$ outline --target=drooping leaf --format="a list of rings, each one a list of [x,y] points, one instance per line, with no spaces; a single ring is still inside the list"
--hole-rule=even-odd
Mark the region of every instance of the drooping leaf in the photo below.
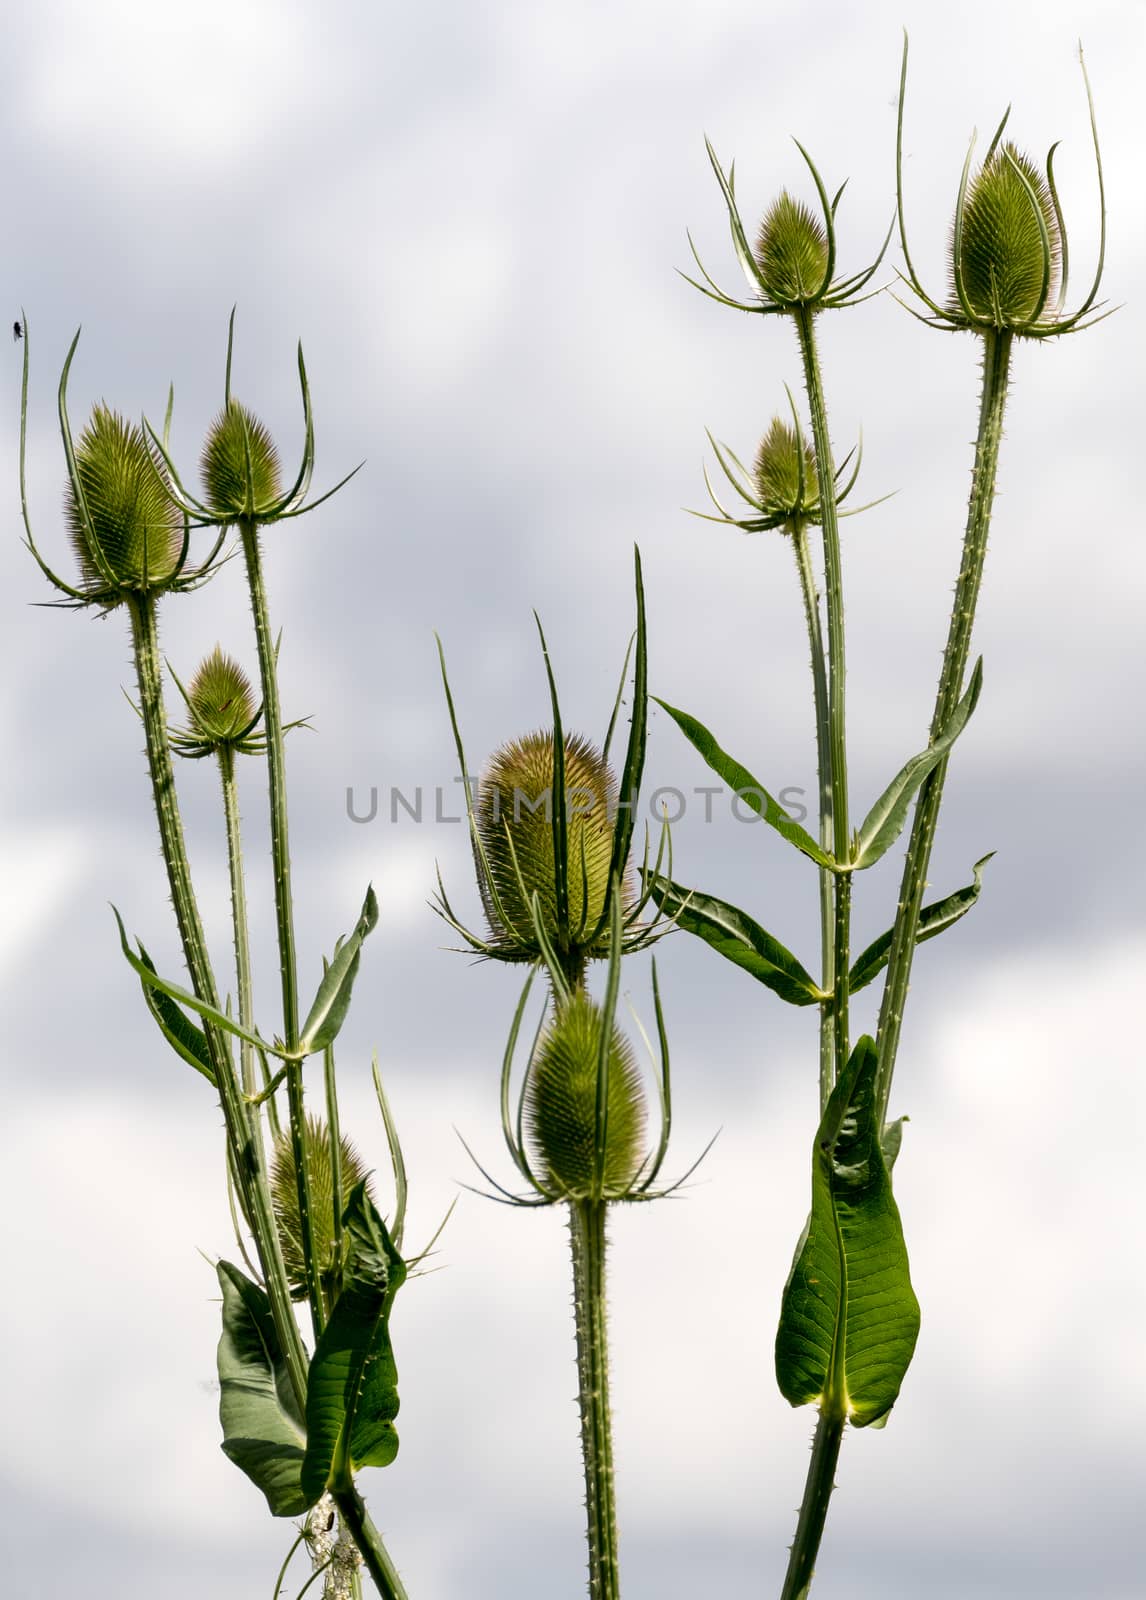
[[[794,1406],[817,1403],[823,1412],[862,1428],[879,1420],[892,1408],[913,1353],[919,1327],[919,1308],[911,1284],[900,1219],[880,1142],[875,1086],[877,1055],[874,1041],[865,1035],[857,1044],[829,1099],[814,1144],[811,1214],[784,1292],[775,1353],[777,1379],[782,1394]]]
[[[924,781],[946,756],[967,723],[977,704],[982,684],[982,659],[978,658],[973,668],[967,688],[941,733],[931,745],[908,761],[873,805],[859,830],[852,867],[857,871],[869,867],[882,857],[902,832],[912,799]]]
[[[217,1271],[223,1297],[223,1326],[217,1356],[224,1452],[264,1494],[273,1515],[287,1517],[299,1515],[309,1506],[300,1484],[306,1439],[266,1293],[229,1262],[219,1261]]]
[[[362,944],[378,923],[378,902],[371,885],[367,891],[360,917],[352,933],[338,944],[321,981],[314,1001],[301,1031],[299,1054],[306,1055],[324,1049],[333,1043],[346,1017],[359,964]]]
[[[722,749],[710,732],[694,718],[654,696],[655,700],[673,719],[711,769],[756,813],[790,843],[822,867],[835,868],[833,858],[797,823],[793,820],[775,798],[742,766]]]
[[[977,903],[981,890],[982,870],[995,852],[991,852],[973,865],[973,882],[943,899],[921,908],[916,943],[921,943],[936,936],[962,918]],[[890,929],[865,949],[853,964],[849,977],[849,991],[855,993],[873,981],[888,963],[895,929]]]
[[[783,999],[797,1006],[815,1004],[823,998],[822,991],[795,956],[743,911],[715,897],[688,890],[660,874],[650,873],[647,882],[652,897],[664,915],[672,917],[682,929],[701,938],[713,949],[742,968]]]
[[[195,1012],[231,1035],[249,1043],[255,1048],[281,1057],[282,1052],[243,1027],[219,1008],[201,1000],[193,993],[161,977],[150,964],[144,962],[130,947],[122,918],[113,904],[112,909],[117,923],[123,955],[146,987]]]
[[[343,1220],[350,1247],[341,1293],[319,1340],[310,1367],[306,1412],[307,1446],[301,1481],[307,1505],[313,1505],[327,1488],[346,1489],[357,1466],[387,1466],[397,1454],[398,1437],[393,1424],[399,1408],[396,1367],[388,1327],[394,1296],[407,1275],[405,1265],[362,1182],[351,1191]]]
[[[161,990],[141,981],[141,988],[148,1008],[163,1035],[178,1055],[196,1069],[214,1085],[216,1081],[205,1034],[188,1018],[183,1010]],[[141,942],[139,946],[140,959],[151,972],[157,975],[155,966]]]

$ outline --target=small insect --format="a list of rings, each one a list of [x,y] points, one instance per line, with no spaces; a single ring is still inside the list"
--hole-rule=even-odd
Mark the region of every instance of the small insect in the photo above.
[[[12,333],[13,341],[17,342],[21,340],[23,336],[23,327],[21,321],[17,320],[13,321]]]

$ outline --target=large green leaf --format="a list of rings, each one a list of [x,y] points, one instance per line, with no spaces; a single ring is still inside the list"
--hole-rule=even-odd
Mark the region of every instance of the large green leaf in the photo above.
[[[350,1192],[343,1223],[351,1244],[341,1292],[316,1347],[309,1374],[306,1413],[307,1445],[301,1483],[308,1505],[314,1504],[327,1488],[346,1489],[357,1466],[387,1466],[397,1454],[398,1438],[393,1422],[398,1411],[397,1372],[388,1327],[394,1296],[406,1277],[406,1267],[362,1182]]]
[[[874,1041],[865,1035],[857,1044],[823,1114],[813,1150],[812,1210],[785,1289],[775,1351],[777,1380],[782,1394],[794,1406],[817,1403],[826,1415],[849,1420],[858,1428],[885,1418],[895,1401],[914,1351],[921,1315],[912,1287],[900,1220],[880,1142],[875,1086],[877,1055]]]
[[[333,956],[326,969],[310,1011],[302,1028],[298,1053],[303,1056],[325,1049],[333,1042],[341,1028],[349,1007],[353,986],[359,968],[362,943],[378,923],[378,903],[371,885],[367,891],[360,917],[352,933],[338,943]]]
[[[673,918],[680,928],[697,936],[789,1003],[801,1006],[815,1004],[825,996],[795,956],[748,915],[720,899],[686,889],[660,874],[649,873],[646,881],[652,898],[664,914]]]
[[[907,762],[873,805],[859,830],[852,865],[857,870],[870,867],[882,857],[903,831],[911,801],[924,781],[946,756],[965,727],[977,704],[982,684],[982,659],[978,658],[972,671],[967,689],[939,735],[928,747]]]
[[[220,1391],[220,1418],[224,1435],[222,1450],[265,1495],[273,1515],[287,1517],[299,1515],[310,1505],[300,1485],[305,1449],[305,1436],[266,1293],[229,1262],[219,1261],[217,1271],[223,1297],[223,1326],[217,1356]]]
[[[991,852],[973,865],[973,882],[941,900],[923,907],[920,914],[916,943],[921,943],[936,936],[962,918],[977,903],[981,890],[982,870],[995,853]],[[849,989],[853,994],[872,982],[887,965],[894,933],[894,927],[882,935],[864,950],[854,963],[849,974]]]
[[[709,731],[693,717],[654,696],[660,706],[671,716],[711,769],[753,810],[767,823],[798,849],[822,866],[834,868],[833,858],[797,823],[793,820],[779,803],[748,771],[723,750]]]

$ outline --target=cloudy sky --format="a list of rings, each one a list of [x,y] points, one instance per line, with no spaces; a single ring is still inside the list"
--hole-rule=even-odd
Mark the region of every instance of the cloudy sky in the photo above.
[[[896,1179],[924,1320],[918,1355],[888,1430],[847,1439],[818,1581],[817,1600],[1129,1600],[1142,1592],[1141,1042],[1130,1027],[1145,958],[1140,831],[1143,13],[1134,0],[869,4],[47,0],[7,11],[1,67],[7,316],[28,316],[33,342],[29,478],[37,536],[64,561],[53,394],[68,341],[82,322],[71,404],[76,419],[99,397],[130,414],[159,412],[176,382],[175,450],[190,465],[221,397],[226,316],[237,303],[236,392],[297,449],[296,338],[306,345],[318,423],[318,475],[366,469],[313,517],[267,541],[289,715],[314,715],[290,744],[302,960],[312,982],[321,954],[352,922],[371,878],[383,903],[341,1052],[347,1122],[372,1162],[385,1158],[367,1082],[378,1048],[405,1137],[412,1185],[410,1239],[428,1238],[468,1174],[458,1127],[501,1173],[495,1082],[517,982],[447,952],[427,905],[435,857],[467,912],[478,916],[462,828],[432,821],[434,788],[456,794],[431,632],[443,634],[472,761],[546,718],[531,606],[545,618],[571,724],[600,738],[631,624],[631,545],[645,557],[653,691],[705,720],[772,787],[814,782],[810,694],[794,571],[779,540],[749,539],[688,517],[701,500],[705,426],[748,452],[799,374],[791,330],[713,306],[683,284],[690,227],[714,273],[735,284],[704,139],[730,158],[748,214],[786,185],[808,188],[791,134],[810,146],[832,187],[851,177],[840,215],[842,263],[862,266],[877,248],[893,204],[894,102],[905,21],[913,36],[906,165],[914,254],[937,291],[944,241],[970,128],[989,133],[1009,100],[1019,143],[1040,155],[1053,140],[1081,286],[1095,260],[1097,197],[1075,43],[1082,27],[1104,135],[1115,320],[1061,345],[1019,350],[977,646],[987,674],[980,710],[959,748],[931,873],[938,893],[996,849],[973,917],[921,955],[892,1107],[912,1117]],[[17,540],[18,348],[3,407],[4,1588],[47,1600],[268,1596],[292,1532],[219,1454],[213,1352],[219,1313],[208,1258],[233,1250],[223,1197],[220,1118],[202,1082],[163,1052],[113,939],[110,899],[171,971],[177,966],[120,621],[32,609],[48,596]],[[617,1216],[612,1293],[620,1511],[627,1594],[678,1598],[778,1593],[813,1425],[777,1395],[770,1362],[778,1299],[805,1209],[815,1124],[815,1019],[792,1011],[682,935],[661,948],[678,1106],[672,1162],[681,1171],[718,1126],[725,1131],[687,1195]],[[489,1206],[468,1193],[447,1230],[437,1264],[402,1294],[396,1318],[402,1453],[362,1484],[415,1600],[571,1600],[584,1590],[566,1246],[559,1217]],[[925,734],[956,567],[975,420],[978,351],[914,324],[886,295],[821,325],[831,421],[845,448],[862,424],[865,490],[897,498],[845,526],[853,789],[873,797]],[[676,832],[680,877],[738,901],[814,965],[816,894],[809,873],[772,837],[694,805]],[[251,659],[239,572],[165,612],[165,649],[184,672],[217,641]],[[228,925],[217,796],[206,765],[185,774],[186,811],[205,911],[222,952]],[[274,1008],[261,774],[244,793],[263,1007]],[[690,790],[706,777],[663,715],[653,716],[648,782]],[[890,920],[898,860],[866,876],[857,941]],[[391,786],[428,797],[423,824],[388,820]],[[651,1014],[646,957],[625,975],[633,1006]]]

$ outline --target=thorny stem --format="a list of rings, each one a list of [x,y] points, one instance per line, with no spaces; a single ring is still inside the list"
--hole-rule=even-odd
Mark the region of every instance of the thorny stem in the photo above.
[[[832,827],[830,753],[827,676],[820,608],[805,524],[795,521],[791,533],[803,597],[810,649],[815,710],[820,815],[819,840],[822,847],[830,852],[833,844]],[[830,1094],[834,1076],[834,1008],[835,970],[833,873],[827,868],[819,868],[819,879],[822,963],[821,988],[834,997],[820,1003],[820,1104],[824,1107]]]
[[[590,1600],[619,1600],[620,1589],[609,1388],[605,1284],[606,1232],[606,1202],[597,1198],[571,1201],[569,1215],[574,1281],[574,1298],[583,1454],[585,1471]]]
[[[780,1600],[804,1600],[810,1590],[833,1487],[845,1423],[842,1415],[825,1405],[820,1414],[813,1440],[812,1457],[783,1589]]]
[[[825,753],[821,687],[817,684],[817,732],[821,796],[821,841],[830,836],[831,855],[840,863],[850,858],[845,710],[845,646],[842,576],[835,473],[811,308],[801,306],[794,314],[802,359],[813,433],[824,555],[828,642],[827,736]],[[849,1057],[849,974],[851,873],[832,871],[830,890],[821,874],[824,990],[831,990],[832,999],[821,1006],[820,1108],[822,1112]],[[782,1600],[803,1600],[808,1595],[833,1488],[844,1425],[844,1414],[834,1398],[837,1386],[833,1383],[821,1406],[803,1498],[782,1593]],[[813,634],[805,551],[801,569],[815,669],[819,614],[812,585],[816,627]],[[823,645],[819,637],[820,674],[823,669]],[[824,799],[831,828],[825,828]],[[830,1036],[824,1019],[830,1009]]]
[[[276,652],[271,630],[256,524],[248,518],[239,522],[259,663],[267,755],[271,847],[282,996],[284,1048],[289,1052],[297,1049],[299,1037],[298,994],[289,848],[284,740],[278,688]],[[306,1139],[302,1063],[289,1061],[286,1077],[293,1158],[297,1174],[300,1242],[305,1265],[308,1296],[315,1338],[324,1326],[324,1309],[314,1261],[310,1174]]]
[[[217,1008],[219,1002],[193,886],[176,789],[163,700],[155,601],[149,596],[134,596],[127,601],[132,626],[133,648],[148,761],[165,866],[185,960],[197,997]],[[293,1311],[259,1140],[253,1137],[227,1041],[218,1029],[205,1020],[204,1029],[237,1174],[252,1230],[277,1334],[285,1356],[294,1394],[300,1408],[306,1407],[307,1359]]]
[[[932,742],[951,715],[961,695],[987,547],[1007,395],[1013,334],[1005,330],[985,332],[981,402],[971,489],[962,558],[930,732]],[[922,784],[916,803],[912,830],[906,858],[878,1026],[879,1060],[876,1091],[881,1126],[885,1122],[928,869],[947,768],[945,757]]]
[[[850,851],[845,716],[845,647],[842,580],[835,473],[814,330],[814,310],[802,305],[794,312],[811,418],[816,461],[820,520],[823,536],[828,637],[828,697],[832,854],[838,862],[846,860]],[[847,925],[850,906],[850,885],[842,874],[834,874],[835,942],[833,997],[835,1065],[832,1083],[845,1068],[849,1054],[848,1009]],[[821,1084],[821,1109],[825,1104],[832,1085]]]

